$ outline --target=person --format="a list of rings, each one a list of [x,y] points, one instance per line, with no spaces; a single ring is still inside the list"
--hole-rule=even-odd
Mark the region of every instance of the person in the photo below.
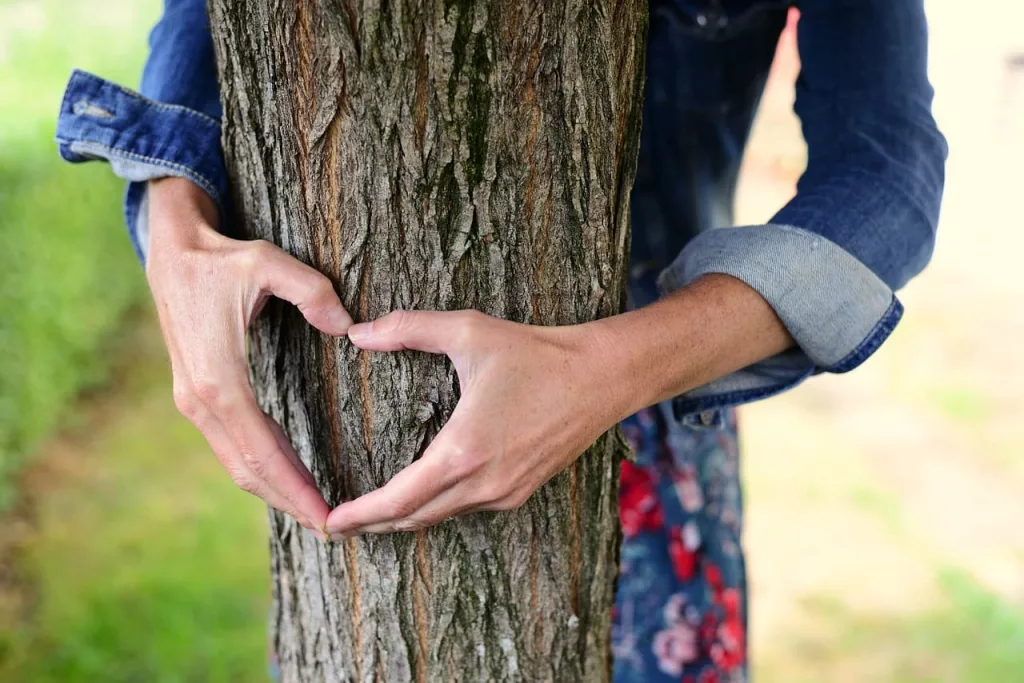
[[[784,391],[816,373],[852,371],[880,347],[903,314],[894,292],[925,267],[934,245],[947,148],[932,116],[923,0],[800,0],[797,34],[801,66],[794,104],[808,145],[807,166],[794,197],[765,225],[731,228],[733,196],[744,146],[790,7],[776,0],[651,0],[642,142],[631,202],[632,235],[628,312],[605,320],[561,328],[534,327],[465,312],[400,311],[355,325],[327,278],[273,245],[231,239],[226,233],[228,190],[220,143],[220,108],[213,48],[203,0],[165,0],[164,13],[153,31],[139,94],[77,70],[71,77],[58,119],[58,150],[67,161],[106,160],[127,183],[125,215],[136,250],[143,261],[172,363],[175,397],[182,412],[194,422],[237,483],[316,532],[337,537],[418,528],[479,509],[510,509],[575,459],[599,435],[619,422],[638,455],[622,467],[620,509],[624,538],[613,624],[615,681],[742,681],[748,676],[746,584],[740,538],[743,517],[735,406]],[[466,389],[453,416],[422,457],[380,489],[330,510],[278,426],[260,411],[247,380],[244,331],[269,295],[295,304],[314,327],[376,353],[409,348],[450,355]]]

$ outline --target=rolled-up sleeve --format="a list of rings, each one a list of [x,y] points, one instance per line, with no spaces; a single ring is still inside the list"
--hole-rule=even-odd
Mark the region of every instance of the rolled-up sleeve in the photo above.
[[[948,147],[931,114],[933,91],[927,76],[927,29],[922,0],[803,0],[797,31],[801,63],[795,106],[808,147],[808,162],[795,196],[767,225],[707,230],[692,240],[660,278],[662,291],[673,291],[709,273],[727,273],[758,291],[775,310],[797,344],[797,348],[678,397],[676,411],[687,414],[768,396],[790,387],[816,372],[846,372],[858,366],[885,342],[903,313],[895,292],[925,267],[933,251]]]
[[[68,82],[58,117],[56,137],[61,157],[73,163],[95,160],[108,161],[115,174],[128,181],[124,204],[125,221],[138,256],[144,261],[148,235],[146,216],[146,181],[169,176],[185,177],[203,188],[214,200],[225,223],[227,206],[227,178],[221,148],[221,113],[214,52],[204,0],[166,0],[163,14],[150,35],[150,48],[139,93],[77,69]]]

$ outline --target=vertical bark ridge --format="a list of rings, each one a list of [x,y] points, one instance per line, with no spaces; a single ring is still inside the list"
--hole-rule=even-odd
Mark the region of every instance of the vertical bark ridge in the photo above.
[[[628,256],[628,199],[638,147],[646,6],[642,0],[209,0],[224,103],[224,144],[239,222],[248,236],[270,239],[331,277],[353,316],[365,321],[397,308],[452,309],[471,307],[508,319],[547,325],[579,323],[620,311]],[[275,595],[274,636],[284,681],[603,681],[610,676],[610,617],[618,549],[617,466],[626,447],[610,433],[514,513],[474,515],[428,531],[323,545],[279,514],[270,515]],[[310,330],[293,309],[269,305],[250,338],[251,369],[261,403],[283,426],[332,504],[379,487],[412,461],[439,430],[458,400],[457,376],[447,359],[420,353],[369,354]]]
[[[427,681],[429,626],[426,602],[430,592],[429,565],[427,556],[429,541],[428,535],[420,530],[416,535],[416,554],[415,577],[412,585],[416,633],[416,681]]]
[[[356,539],[349,539],[345,541],[346,551],[343,555],[347,563],[350,591],[350,610],[349,615],[356,656],[351,658],[352,664],[355,670],[355,680],[363,680],[361,669],[363,646],[362,623],[362,613],[360,601],[360,588],[358,568],[356,562]]]
[[[570,543],[569,556],[570,602],[573,614],[578,614],[580,601],[579,586],[581,565],[580,532],[580,525],[579,512],[580,500],[577,471],[579,463],[575,463],[567,469],[569,480],[569,529]]]

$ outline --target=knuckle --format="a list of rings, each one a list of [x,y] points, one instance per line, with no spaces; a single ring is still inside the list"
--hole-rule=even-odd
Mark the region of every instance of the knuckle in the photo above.
[[[499,506],[501,502],[505,499],[509,492],[503,482],[489,481],[482,484],[477,491],[478,504],[494,507]]]
[[[451,454],[450,472],[456,481],[461,481],[470,477],[475,474],[484,466],[486,459],[480,455],[481,451],[473,450],[466,450],[459,447],[455,447],[456,451]]]
[[[416,518],[408,517],[397,521],[394,525],[395,531],[406,532],[411,532],[420,530],[428,526],[424,521]]]
[[[238,487],[243,491],[251,495],[259,497],[260,491],[259,486],[250,478],[244,478],[237,482],[236,481]]]
[[[250,451],[243,451],[241,458],[243,463],[252,475],[257,478],[262,479],[266,477],[267,465],[265,459],[261,456]]]
[[[394,519],[398,519],[403,520],[411,515],[416,511],[416,507],[413,502],[403,498],[395,498],[388,501],[384,504],[385,511],[388,516]]]
[[[517,491],[508,495],[499,502],[499,510],[512,511],[519,509],[529,500],[530,496],[528,492]]]
[[[223,394],[219,385],[217,382],[205,377],[202,377],[192,380],[192,393],[198,400],[207,405],[218,405],[222,400]]]
[[[232,480],[237,487],[243,491],[252,495],[258,495],[259,487],[256,481],[247,471],[239,468],[228,470]]]
[[[394,310],[386,316],[387,324],[387,328],[393,332],[401,332],[406,330],[412,325],[412,320],[408,311],[404,310]]]
[[[311,284],[311,296],[318,301],[332,299],[335,297],[335,290],[332,281],[324,274],[317,272]]]
[[[486,316],[478,311],[472,310],[460,311],[456,320],[456,325],[457,329],[456,334],[458,342],[462,347],[471,347],[479,338],[483,322]]]
[[[267,240],[263,239],[252,240],[251,248],[257,259],[258,260],[264,259],[270,256],[277,247]]]
[[[335,291],[334,286],[330,279],[321,273],[316,273],[311,279],[306,288],[304,299],[305,306],[313,307],[328,306],[335,302],[337,295]]]
[[[267,260],[273,247],[270,243],[265,240],[255,240],[247,244],[244,248],[240,249],[237,255],[237,261],[240,268],[245,272],[249,274],[256,273]]]
[[[487,320],[488,316],[482,312],[476,309],[463,309],[460,314],[466,323],[472,325],[477,325]]]
[[[194,421],[200,417],[202,410],[202,403],[190,389],[175,387],[173,394],[174,404],[179,413],[188,419]]]

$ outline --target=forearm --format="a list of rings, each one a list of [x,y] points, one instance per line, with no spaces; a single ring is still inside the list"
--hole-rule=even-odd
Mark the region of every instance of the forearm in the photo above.
[[[190,180],[177,177],[167,177],[150,181],[147,185],[150,252],[153,243],[180,247],[195,244],[208,234],[215,233],[219,223],[218,208],[208,193]]]
[[[647,307],[588,324],[589,349],[594,365],[608,377],[619,419],[645,407],[673,397],[784,351],[793,345],[793,340],[771,306],[751,287],[728,275],[709,274]]]

